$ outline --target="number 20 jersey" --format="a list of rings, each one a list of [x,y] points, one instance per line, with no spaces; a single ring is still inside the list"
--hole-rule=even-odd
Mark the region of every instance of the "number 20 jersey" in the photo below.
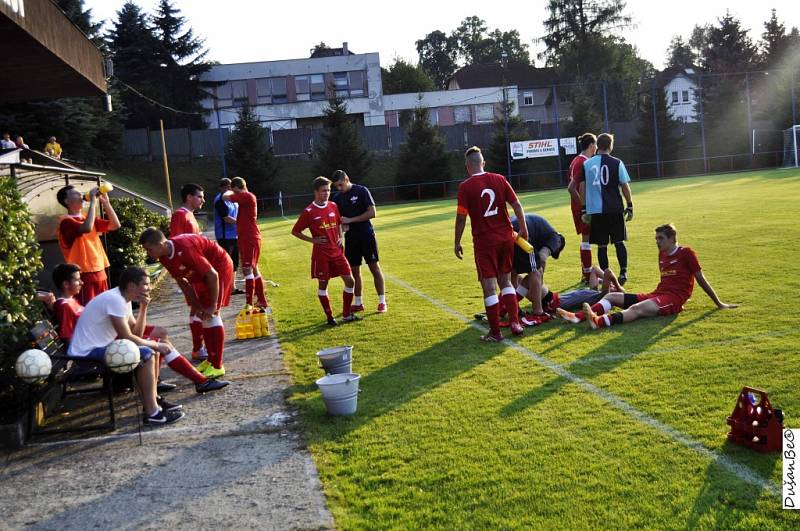
[[[585,196],[586,210],[588,214],[615,213],[620,213],[624,211],[619,185],[630,182],[630,178],[623,162],[619,159],[607,154],[598,154],[586,161],[583,166],[583,174],[581,180],[585,180]]]
[[[505,204],[517,201],[517,196],[506,178],[499,174],[485,172],[472,175],[461,183],[458,188],[457,213],[461,215],[468,215],[470,219],[473,242],[474,246],[490,247],[513,240],[513,230]]]

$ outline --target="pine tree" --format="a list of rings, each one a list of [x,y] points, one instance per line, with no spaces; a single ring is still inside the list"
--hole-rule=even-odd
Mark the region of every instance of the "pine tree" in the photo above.
[[[668,108],[665,91],[658,87],[653,91],[648,92],[644,98],[639,120],[637,126],[637,133],[633,141],[635,162],[643,163],[656,162],[656,138],[655,134],[656,128],[658,133],[658,160],[663,161],[670,161],[679,159],[684,143],[684,139],[680,132],[681,124],[673,118]],[[654,114],[653,95],[655,93],[655,112]],[[656,124],[654,127],[654,115]],[[656,173],[654,168],[652,174]]]
[[[407,142],[401,146],[396,177],[396,184],[400,186],[404,185],[449,180],[451,176],[450,171],[450,158],[445,149],[446,145],[437,128],[430,123],[428,109],[421,107],[417,107],[414,112],[414,120],[408,132]]]
[[[581,134],[588,131],[593,132],[599,132],[604,130],[603,116],[600,111],[602,103],[592,89],[595,87],[584,85],[577,85],[572,92],[572,121],[561,133],[576,137]]]
[[[690,44],[685,42],[681,36],[674,36],[670,42],[667,52],[667,68],[681,68],[683,69],[692,67],[695,65],[697,58]]]
[[[512,115],[514,108],[514,102],[510,101],[506,105],[506,112],[508,116],[508,138],[506,138],[506,131],[505,116],[496,117],[493,122],[493,131],[492,138],[486,153],[486,163],[488,170],[505,175],[508,171],[509,143],[511,142],[527,140],[530,138],[523,120],[518,116]],[[521,163],[512,161],[512,167],[517,166]]]
[[[97,45],[99,46],[103,43],[100,31],[102,27],[102,23],[92,21],[92,9],[84,9],[84,0],[57,0],[56,3],[70,20],[74,24],[88,37]]]
[[[320,144],[315,151],[317,158],[316,170],[318,175],[329,176],[337,169],[342,169],[355,179],[361,182],[367,177],[372,161],[371,155],[363,146],[355,124],[352,117],[347,116],[347,108],[343,98],[335,96],[328,101],[328,106],[324,111],[324,127]]]
[[[230,136],[226,149],[226,160],[232,173],[244,177],[248,184],[248,189],[258,197],[272,196],[275,192],[273,182],[279,171],[279,163],[269,143],[268,131],[263,127],[250,107],[245,106],[240,109],[234,129]]]

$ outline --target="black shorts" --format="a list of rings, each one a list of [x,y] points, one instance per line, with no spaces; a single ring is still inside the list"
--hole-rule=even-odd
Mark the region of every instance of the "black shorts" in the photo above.
[[[530,273],[538,268],[539,266],[537,262],[537,251],[535,248],[533,252],[529,253],[524,252],[519,246],[515,245],[513,261],[513,270],[518,274]]]
[[[366,264],[371,264],[379,261],[378,249],[376,239],[374,234],[361,235],[353,237],[349,237],[346,233],[345,242],[345,256],[351,267],[357,267],[361,265],[363,259]]]
[[[615,213],[591,214],[591,226],[589,243],[599,245],[606,245],[610,243],[618,243],[627,239],[626,227],[623,212]]]
[[[233,264],[234,270],[238,269],[239,263],[239,256],[238,239],[218,239],[217,242],[227,253],[231,257]]]

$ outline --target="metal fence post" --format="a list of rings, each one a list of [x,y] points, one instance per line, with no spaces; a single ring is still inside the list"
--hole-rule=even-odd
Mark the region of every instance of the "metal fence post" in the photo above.
[[[707,149],[705,135],[704,119],[703,100],[704,96],[703,89],[703,78],[702,74],[698,74],[699,84],[699,110],[701,134],[701,139],[703,158],[703,168],[705,173],[708,173],[709,169],[707,155]]]
[[[560,184],[564,184],[562,180],[563,179],[562,170],[561,150],[560,143],[560,127],[559,122],[558,99],[556,86],[554,83],[552,86],[552,93],[554,108],[554,114],[556,130],[557,145],[558,159],[558,180]]]
[[[754,134],[752,123],[751,102],[751,98],[749,78],[749,73],[745,72],[746,92],[747,115],[748,123],[748,136],[753,135],[753,140],[750,157],[750,164],[752,167],[755,149]]]
[[[604,126],[606,132],[610,131],[608,112],[607,97],[607,81],[602,81],[603,98],[604,120]]]
[[[662,176],[660,160],[660,148],[658,128],[658,123],[656,99],[656,80],[654,76],[651,85],[651,99],[653,114],[654,137],[656,162],[657,178]]]

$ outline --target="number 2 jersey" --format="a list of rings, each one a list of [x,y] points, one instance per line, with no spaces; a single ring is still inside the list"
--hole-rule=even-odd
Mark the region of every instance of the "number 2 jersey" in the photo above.
[[[619,159],[607,154],[598,154],[587,160],[583,165],[583,174],[579,179],[585,182],[585,198],[586,210],[588,214],[615,213],[622,213],[624,209],[619,186],[631,181],[623,162]]]
[[[485,172],[470,176],[459,185],[457,200],[457,214],[462,215],[468,215],[470,219],[472,237],[474,246],[489,247],[498,245],[513,240],[513,231],[506,205],[517,201],[517,196],[506,178],[499,174]]]

